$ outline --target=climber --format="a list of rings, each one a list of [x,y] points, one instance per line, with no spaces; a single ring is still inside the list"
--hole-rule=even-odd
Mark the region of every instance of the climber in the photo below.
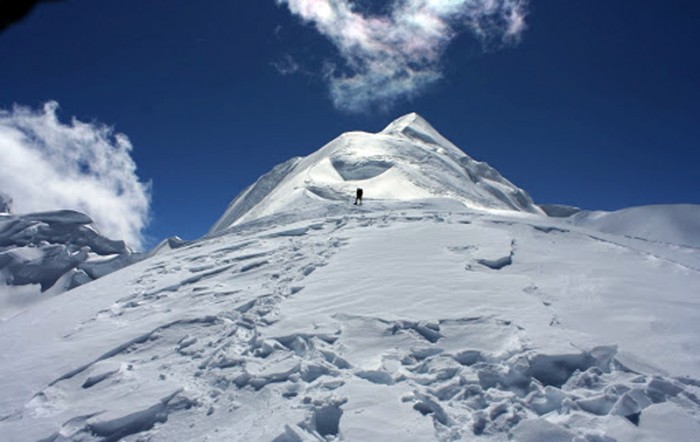
[[[356,193],[356,197],[354,205],[362,205],[363,189],[361,188],[357,188]]]

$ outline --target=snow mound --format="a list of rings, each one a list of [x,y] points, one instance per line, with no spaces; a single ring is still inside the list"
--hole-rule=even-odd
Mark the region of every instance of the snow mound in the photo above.
[[[526,192],[514,185],[486,163],[475,161],[439,133],[422,116],[412,113],[395,120],[379,133],[352,132],[344,133],[314,153],[304,158],[294,158],[277,166],[234,199],[224,214],[209,231],[213,234],[239,224],[281,213],[310,211],[316,208],[348,203],[357,188],[362,186],[366,200],[411,201],[433,198],[446,198],[455,200],[467,207],[480,210],[493,209],[526,212],[540,215],[544,213]]]
[[[17,306],[26,306],[29,299],[39,300],[38,293],[49,291],[54,294],[69,290],[134,262],[140,255],[131,253],[123,241],[111,240],[101,235],[91,226],[92,222],[91,218],[82,213],[70,210],[35,213],[23,215],[0,214],[0,303],[3,317],[13,314]]]
[[[571,218],[571,222],[579,226],[591,228],[607,233],[655,241],[696,247],[700,247],[700,205],[684,204],[677,205],[653,205],[628,208],[612,212],[596,211],[591,212],[585,211],[575,215]]]

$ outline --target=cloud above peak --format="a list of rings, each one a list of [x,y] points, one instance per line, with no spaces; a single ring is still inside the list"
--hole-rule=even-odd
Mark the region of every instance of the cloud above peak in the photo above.
[[[304,22],[312,25],[336,46],[343,63],[329,67],[325,73],[334,103],[338,108],[349,111],[361,111],[368,107],[389,105],[400,98],[410,98],[441,78],[440,62],[446,47],[453,38],[465,31],[469,31],[481,41],[484,47],[490,49],[517,42],[525,28],[525,19],[528,0],[387,0],[386,12],[375,16],[364,10],[356,1],[348,0],[276,0],[278,4],[283,4]]]
[[[98,123],[86,123],[73,118],[69,124],[62,123],[57,117],[58,103],[51,101],[38,110],[16,105],[12,110],[0,110],[0,190],[13,200],[12,209],[16,214],[63,209],[79,210],[90,216],[99,230],[109,238],[125,240],[130,246],[140,249],[144,245],[143,230],[148,222],[150,203],[150,185],[140,182],[136,173],[136,166],[131,156],[132,145],[125,135],[114,132],[112,128]]]

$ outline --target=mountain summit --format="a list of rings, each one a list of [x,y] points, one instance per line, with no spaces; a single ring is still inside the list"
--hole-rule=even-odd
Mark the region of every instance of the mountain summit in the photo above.
[[[541,210],[527,193],[510,182],[488,164],[474,160],[443,136],[418,114],[410,113],[395,120],[379,133],[353,132],[344,133],[309,156],[293,158],[275,167],[236,197],[209,232],[215,233],[234,225],[285,212],[307,210],[320,205],[347,203],[357,187],[362,187],[368,200],[383,201],[411,201],[438,198],[447,198],[458,202],[469,208],[484,209],[510,210],[541,214]]]

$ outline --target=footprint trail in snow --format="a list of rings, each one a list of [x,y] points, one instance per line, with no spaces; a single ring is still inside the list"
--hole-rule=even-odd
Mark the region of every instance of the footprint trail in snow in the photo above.
[[[681,304],[699,273],[666,259],[649,260],[653,245],[627,239],[625,244],[598,241],[579,228],[535,225],[528,219],[504,219],[479,213],[407,209],[336,215],[278,227],[254,223],[154,257],[57,298],[3,325],[5,348],[10,348],[40,323],[50,343],[23,340],[24,351],[35,358],[3,358],[3,392],[0,428],[14,440],[292,440],[570,440],[607,441],[659,436],[659,423],[671,415],[676,434],[684,434],[699,426],[700,365],[697,354],[688,351],[697,336],[685,333],[694,313]],[[660,307],[653,298],[663,287],[670,301]],[[676,275],[674,286],[663,277],[670,272]],[[649,334],[645,343],[638,334],[645,326]]]

